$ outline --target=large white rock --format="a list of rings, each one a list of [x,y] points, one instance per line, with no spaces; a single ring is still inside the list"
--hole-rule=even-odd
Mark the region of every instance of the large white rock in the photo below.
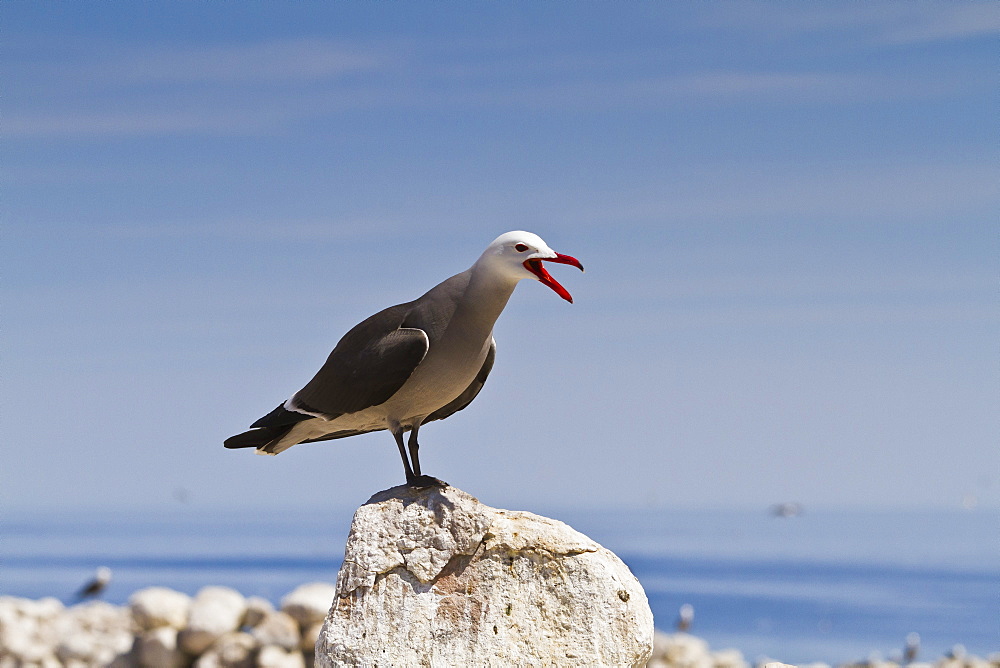
[[[200,655],[224,634],[237,630],[244,618],[247,608],[246,599],[237,591],[228,587],[211,586],[200,589],[191,604],[187,624],[177,638],[182,649],[190,655]]]
[[[301,585],[282,598],[280,605],[282,611],[294,618],[304,629],[324,620],[329,610],[336,591],[334,585],[326,582],[314,582]]]
[[[142,630],[149,630],[164,626],[179,629],[183,628],[186,624],[191,603],[191,598],[186,594],[162,587],[149,587],[136,592],[128,599],[134,621]]]
[[[451,487],[418,489],[398,487],[377,494],[356,512],[337,583],[337,595],[316,645],[316,665],[324,668],[345,665],[450,665],[459,666],[560,665],[643,666],[652,651],[653,621],[648,601],[638,581],[616,555],[561,522],[528,513],[490,508],[466,493]]]

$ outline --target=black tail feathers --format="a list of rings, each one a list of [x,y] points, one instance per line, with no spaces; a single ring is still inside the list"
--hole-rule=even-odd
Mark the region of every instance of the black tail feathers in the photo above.
[[[289,431],[290,427],[286,426],[279,427],[266,427],[253,429],[233,436],[224,441],[224,447],[229,449],[248,448],[260,448],[279,438]]]

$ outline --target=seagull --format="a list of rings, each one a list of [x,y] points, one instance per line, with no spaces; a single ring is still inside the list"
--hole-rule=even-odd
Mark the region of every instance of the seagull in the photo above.
[[[389,307],[359,323],[342,338],[312,380],[274,410],[252,424],[250,430],[224,440],[225,448],[255,448],[258,454],[276,455],[296,444],[342,438],[385,429],[393,435],[403,463],[407,485],[419,487],[445,484],[420,472],[417,435],[421,425],[447,417],[465,408],[478,394],[492,368],[496,349],[492,330],[519,280],[535,279],[572,304],[571,294],[548,273],[542,262],[561,263],[584,269],[576,258],[553,251],[537,234],[514,230],[496,238],[469,269],[442,282],[415,300]],[[404,448],[403,434],[409,431],[409,438]]]
[[[99,596],[110,582],[112,573],[110,569],[102,566],[97,569],[92,580],[85,585],[77,592],[76,596],[77,600],[82,600],[87,598]]]
[[[678,618],[676,622],[676,628],[678,632],[686,632],[690,629],[694,616],[694,609],[692,605],[685,603],[679,609]]]
[[[905,665],[915,662],[920,649],[921,638],[919,634],[915,632],[911,632],[906,637],[904,652],[902,659],[902,663]]]

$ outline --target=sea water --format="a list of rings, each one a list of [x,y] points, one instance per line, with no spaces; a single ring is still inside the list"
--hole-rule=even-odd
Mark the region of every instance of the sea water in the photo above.
[[[1000,651],[1000,511],[990,510],[881,513],[809,510],[796,517],[776,517],[766,512],[659,509],[606,511],[548,509],[539,512],[565,521],[617,553],[638,577],[648,595],[658,629],[672,631],[681,605],[692,604],[695,614],[691,632],[706,639],[713,649],[738,648],[751,661],[767,657],[790,663],[825,661],[833,664],[901,653],[907,633],[920,633],[923,659],[938,658],[957,644],[981,656]],[[52,595],[68,603],[98,566],[111,567],[114,576],[103,597],[112,603],[123,604],[136,589],[156,584],[192,594],[205,585],[223,585],[276,602],[305,581],[336,581],[352,511],[211,511],[186,507],[160,512],[5,512],[0,521],[0,594],[37,598]]]

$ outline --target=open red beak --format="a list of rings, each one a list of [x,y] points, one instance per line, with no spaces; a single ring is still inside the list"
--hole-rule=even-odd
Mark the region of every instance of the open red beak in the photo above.
[[[538,277],[539,281],[552,289],[561,297],[571,303],[573,302],[572,297],[568,291],[552,277],[542,265],[542,260],[556,263],[572,265],[583,271],[584,269],[581,263],[574,257],[557,253],[555,258],[534,258],[527,260],[523,263],[526,268]]]

